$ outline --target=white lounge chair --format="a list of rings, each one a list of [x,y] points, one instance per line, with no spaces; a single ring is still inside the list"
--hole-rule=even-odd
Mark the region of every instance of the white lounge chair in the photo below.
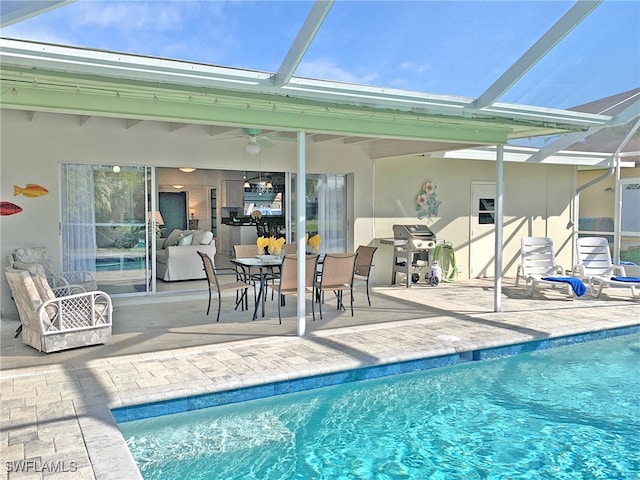
[[[613,287],[630,288],[633,298],[640,298],[640,278],[632,277],[627,277],[623,266],[614,264],[612,262],[608,240],[604,237],[582,237],[577,240],[577,262],[573,269],[573,276],[588,282],[592,295],[598,297],[604,287]]]
[[[542,287],[566,287],[569,297],[582,296],[586,291],[586,287],[580,279],[565,275],[563,266],[557,264],[552,239],[547,237],[526,237],[521,239],[521,263],[518,267],[516,281],[517,286],[521,277],[525,279],[528,293],[532,297],[536,289]]]

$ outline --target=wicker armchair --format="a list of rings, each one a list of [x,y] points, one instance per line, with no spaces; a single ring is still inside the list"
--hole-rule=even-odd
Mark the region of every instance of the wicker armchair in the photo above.
[[[20,270],[9,267],[5,268],[5,275],[18,310],[22,326],[22,341],[36,349],[45,353],[91,345],[108,343],[111,339],[112,325],[112,301],[107,293],[99,291],[94,291],[56,297],[47,282],[43,267],[37,264],[28,270]]]

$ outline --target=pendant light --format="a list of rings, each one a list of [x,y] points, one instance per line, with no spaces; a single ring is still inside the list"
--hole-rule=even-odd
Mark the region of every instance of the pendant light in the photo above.
[[[259,174],[258,193],[260,195],[262,195],[262,190],[261,190],[263,186],[262,183],[262,177],[261,158],[261,152],[258,152],[259,156]]]
[[[251,184],[250,183],[247,179],[246,168],[246,155],[247,153],[245,148],[244,153],[244,169],[243,178],[244,182],[243,187],[245,189],[249,189],[251,188]]]

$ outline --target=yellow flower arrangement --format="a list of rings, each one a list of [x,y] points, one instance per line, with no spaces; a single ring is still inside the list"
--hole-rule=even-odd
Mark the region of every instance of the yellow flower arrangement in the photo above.
[[[308,244],[312,247],[315,254],[317,255],[319,251],[319,249],[321,242],[321,237],[318,233],[312,237],[308,238]]]
[[[256,242],[257,246],[257,253],[260,255],[264,254],[265,250],[265,248],[269,246],[269,238],[262,236],[258,238]]]

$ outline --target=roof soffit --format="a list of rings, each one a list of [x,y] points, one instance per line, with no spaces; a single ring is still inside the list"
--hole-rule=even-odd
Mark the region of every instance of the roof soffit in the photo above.
[[[270,74],[153,58],[2,39],[2,62],[6,67],[13,66],[24,72],[37,68],[50,73],[59,80],[63,72],[69,82],[108,80],[109,83],[156,86],[160,85],[166,89],[219,88],[220,92],[267,95],[314,102],[343,108],[358,107],[409,113],[420,116],[448,116],[461,119],[479,119],[488,124],[494,122],[510,130],[507,138],[517,138],[522,135],[518,125],[543,126],[543,132],[531,128],[524,135],[530,136],[547,134],[549,129],[553,132],[579,130],[590,126],[603,124],[610,120],[609,116],[571,112],[567,111],[498,103],[482,109],[471,108],[473,98],[426,94],[296,78],[282,88],[275,87],[270,79]]]
[[[2,74],[3,94],[2,101],[4,107],[96,115],[162,120],[187,123],[216,124],[312,130],[316,132],[358,134],[385,137],[469,142],[474,143],[501,143],[514,136],[564,131],[554,126],[542,128],[525,122],[511,123],[502,119],[485,119],[458,117],[360,107],[297,99],[289,97],[231,92],[203,87],[186,90],[182,86],[118,80],[110,81],[93,76],[89,77],[40,70],[4,68]]]

